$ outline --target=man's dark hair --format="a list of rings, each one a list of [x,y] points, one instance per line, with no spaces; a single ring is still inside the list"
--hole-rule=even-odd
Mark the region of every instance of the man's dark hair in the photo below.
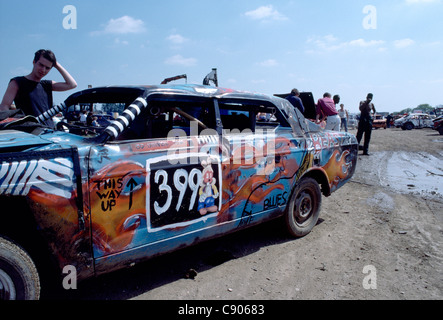
[[[295,88],[293,90],[292,88],[291,94],[297,96],[300,94],[299,90]]]
[[[52,51],[43,49],[40,49],[35,53],[34,62],[36,62],[42,57],[46,59],[51,62],[52,62],[53,66],[55,66],[57,60],[56,59],[55,55]]]
[[[340,101],[340,96],[338,95],[334,95],[333,100],[337,105]]]

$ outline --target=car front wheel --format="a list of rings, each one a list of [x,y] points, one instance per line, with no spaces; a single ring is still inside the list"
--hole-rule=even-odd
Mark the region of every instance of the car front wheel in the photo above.
[[[405,124],[404,127],[405,130],[410,130],[414,129],[414,125],[411,123],[409,122]]]
[[[40,296],[40,285],[39,276],[35,265],[29,255],[24,250],[14,243],[0,236],[0,300],[38,300]]]
[[[311,178],[302,178],[294,189],[285,215],[286,224],[291,235],[295,237],[302,237],[308,234],[314,227],[318,221],[321,205],[321,191],[317,181]]]

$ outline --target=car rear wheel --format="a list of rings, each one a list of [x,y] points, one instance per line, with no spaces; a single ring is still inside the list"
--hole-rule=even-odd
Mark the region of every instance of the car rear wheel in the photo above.
[[[321,205],[321,191],[317,181],[311,178],[303,178],[294,189],[291,197],[285,217],[286,224],[291,235],[298,238],[307,235],[314,227],[318,221]]]
[[[38,300],[40,296],[40,282],[38,273],[35,265],[29,255],[22,248],[10,241],[0,236],[0,300]]]

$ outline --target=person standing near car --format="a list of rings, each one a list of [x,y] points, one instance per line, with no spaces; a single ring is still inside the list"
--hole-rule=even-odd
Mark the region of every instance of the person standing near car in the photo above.
[[[349,116],[348,112],[345,108],[344,110],[344,104],[341,104],[340,107],[339,111],[339,115],[341,119],[341,129],[344,129],[346,133],[347,131],[348,133],[348,128],[347,123]]]
[[[386,117],[387,128],[390,128],[391,126],[391,121],[392,123],[393,118],[392,114],[388,114],[387,119]]]
[[[53,100],[52,91],[66,91],[76,88],[77,84],[73,77],[65,70],[57,60],[53,52],[49,50],[40,49],[35,53],[33,63],[33,68],[30,74],[26,76],[15,77],[10,81],[0,105],[0,111],[9,110],[15,101],[16,109],[20,109],[27,115],[38,116],[45,112],[53,106]],[[49,80],[41,80],[48,74],[52,68],[56,68],[66,82],[57,82]],[[54,128],[54,124],[52,119],[45,121],[46,126]]]
[[[85,110],[81,112],[80,117],[80,121],[83,125],[87,125],[87,122],[88,112]]]
[[[316,111],[316,124],[320,123],[326,119],[326,125],[325,130],[340,131],[340,118],[337,111],[335,105],[335,101],[331,97],[331,93],[324,93],[323,98],[318,100]]]
[[[297,109],[303,114],[304,114],[305,110],[303,103],[300,97],[299,98],[300,94],[299,90],[294,88],[292,90],[290,95],[286,97],[286,101],[287,100]]]
[[[365,101],[361,101],[359,108],[361,113],[359,121],[357,134],[356,136],[359,146],[360,149],[363,149],[363,155],[369,155],[368,148],[369,150],[369,144],[371,139],[373,119],[371,115],[371,110],[374,116],[375,112],[376,114],[376,110],[374,105],[372,102],[373,98],[373,94],[369,93]],[[362,148],[360,145],[363,136],[364,133],[364,144]]]

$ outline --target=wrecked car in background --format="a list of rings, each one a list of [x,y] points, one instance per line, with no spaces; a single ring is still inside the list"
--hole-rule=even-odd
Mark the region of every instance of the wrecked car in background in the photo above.
[[[376,115],[373,120],[373,129],[377,129],[381,128],[386,129],[387,127],[387,120],[381,115]]]
[[[395,120],[394,124],[396,128],[401,128],[404,130],[420,129],[425,128],[432,128],[433,126],[433,119],[430,115],[422,113],[412,113],[399,119]]]
[[[140,261],[279,217],[284,221],[291,236],[302,237],[309,233],[316,224],[319,217],[322,195],[328,196],[352,178],[356,167],[358,147],[355,136],[349,133],[324,131],[306,119],[284,99],[262,95],[198,85],[162,85],[158,86],[93,88],[73,94],[63,103],[37,118],[30,117],[4,119],[0,133],[0,204],[12,212],[3,212],[0,227],[0,299],[38,299],[40,292],[40,271],[51,263],[61,280],[63,269],[75,270],[75,281],[130,266]],[[37,123],[78,104],[96,104],[103,108],[110,104],[122,107],[118,117],[98,133],[86,130],[83,136],[64,131],[53,131]]]

